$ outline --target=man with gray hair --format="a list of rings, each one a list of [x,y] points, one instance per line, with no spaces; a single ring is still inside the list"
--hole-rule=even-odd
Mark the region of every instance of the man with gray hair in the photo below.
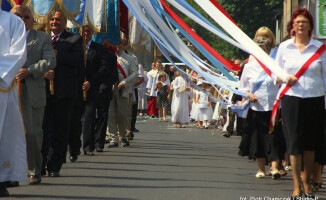
[[[39,184],[41,181],[42,153],[41,152],[43,137],[42,125],[45,105],[46,103],[45,84],[44,75],[47,71],[53,69],[56,64],[56,59],[51,43],[51,37],[45,33],[40,31],[36,31],[32,29],[34,21],[33,13],[32,9],[27,6],[19,6],[17,5],[10,11],[23,19],[25,24],[27,39],[26,41],[27,45],[27,60],[23,67],[19,71],[16,76],[16,80],[21,83],[21,94],[20,98],[24,124],[25,125],[26,133],[27,156],[28,170],[29,184]]]

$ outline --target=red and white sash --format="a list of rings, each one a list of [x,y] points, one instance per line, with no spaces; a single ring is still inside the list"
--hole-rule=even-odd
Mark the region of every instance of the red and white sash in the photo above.
[[[291,87],[291,85],[286,85],[286,86],[277,97],[274,103],[272,113],[269,132],[272,133],[274,130],[274,126],[276,121],[279,116],[279,99],[282,98]],[[314,62],[326,49],[326,45],[323,44],[306,62],[299,70],[295,75],[295,76],[298,80],[305,72],[308,69],[312,62]]]
[[[118,61],[117,64],[119,70],[125,79],[126,77],[127,79],[127,72],[126,74],[127,71],[124,65],[123,64],[121,65]]]

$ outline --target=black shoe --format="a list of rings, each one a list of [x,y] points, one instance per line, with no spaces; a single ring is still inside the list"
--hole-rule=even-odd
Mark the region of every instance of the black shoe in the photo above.
[[[89,156],[94,156],[94,153],[89,151],[84,151],[84,155]]]
[[[70,156],[69,158],[71,162],[73,162],[77,161],[78,157],[79,156]]]
[[[135,132],[139,132],[139,130],[135,128],[134,128],[130,131]]]
[[[29,179],[29,185],[35,185],[40,183],[41,181],[41,177],[37,176],[30,176]]]
[[[130,137],[129,135],[131,141],[132,139],[133,141],[134,135],[134,133],[132,132],[130,132]]]
[[[129,146],[129,142],[125,139],[121,139],[121,146],[124,147]]]
[[[9,193],[4,183],[0,183],[0,197],[8,197],[9,195]]]
[[[6,187],[7,188],[14,187],[18,187],[19,186],[19,182],[17,181],[8,181],[4,182],[4,183]]]
[[[103,152],[103,148],[96,148],[96,152]]]
[[[222,135],[225,137],[230,137],[232,135],[230,133],[226,132]]]
[[[45,176],[46,175],[46,171],[47,170],[43,169],[41,171],[41,176]]]
[[[58,172],[48,172],[48,177],[60,177],[60,173]]]

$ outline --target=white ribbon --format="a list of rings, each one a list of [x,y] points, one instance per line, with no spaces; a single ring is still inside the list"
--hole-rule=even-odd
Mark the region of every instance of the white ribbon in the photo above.
[[[229,43],[242,50],[246,52],[249,52],[246,48],[237,42],[232,39],[233,38],[228,37],[220,32],[213,28],[201,19],[183,7],[178,3],[174,0],[167,0],[168,2],[180,11],[203,27],[217,36]]]
[[[232,22],[218,9],[208,0],[195,0],[195,1],[205,12],[209,14],[211,18],[212,18],[230,35],[241,44],[247,48],[251,54],[255,56],[257,58],[274,74],[284,81],[285,81],[288,75],[281,67],[277,65],[275,61],[268,55],[252,40],[241,30]]]

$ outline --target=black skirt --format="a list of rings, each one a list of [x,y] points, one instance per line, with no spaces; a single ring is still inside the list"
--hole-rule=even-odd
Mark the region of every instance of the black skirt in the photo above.
[[[282,152],[280,152],[281,149],[276,139],[278,138],[276,132],[269,134],[269,124],[271,116],[271,111],[255,111],[250,108],[247,117],[247,126],[244,131],[240,144],[239,149],[239,156],[248,156],[249,159],[265,158],[269,162],[274,161],[280,159]]]
[[[291,96],[285,95],[281,100],[282,111],[283,129],[284,135],[286,140],[287,152],[290,155],[294,155],[303,154],[304,150],[311,151],[315,151],[321,146],[323,141],[324,127],[324,96],[320,97],[308,98],[302,98]]]

